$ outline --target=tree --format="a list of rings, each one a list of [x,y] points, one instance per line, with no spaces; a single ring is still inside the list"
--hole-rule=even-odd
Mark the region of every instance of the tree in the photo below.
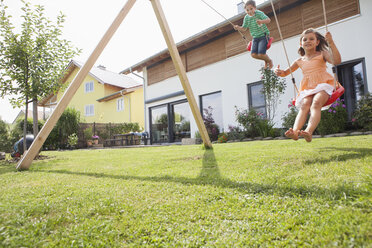
[[[37,5],[32,8],[28,2],[22,0],[24,7],[22,7],[23,14],[22,16],[23,20],[20,33],[15,33],[15,28],[11,22],[11,16],[6,14],[7,8],[4,4],[4,0],[0,0],[0,69],[0,97],[7,95],[11,95],[10,101],[13,107],[25,104],[25,118],[27,121],[28,103],[33,102],[33,130],[35,137],[38,132],[37,122],[38,118],[38,113],[37,108],[38,100],[52,92],[56,92],[60,87],[62,78],[65,72],[65,66],[80,50],[73,47],[69,41],[61,38],[63,25],[65,17],[62,13],[57,17],[56,24],[54,24],[44,16],[44,6]],[[26,120],[24,130],[24,138],[26,134]]]
[[[279,99],[280,95],[283,94],[286,88],[286,83],[285,79],[281,79],[275,74],[273,70],[262,68],[260,71],[262,75],[262,79],[263,87],[262,92],[265,96],[266,107],[267,113],[267,119],[271,122],[272,122],[275,116],[276,112],[276,110],[280,102]]]

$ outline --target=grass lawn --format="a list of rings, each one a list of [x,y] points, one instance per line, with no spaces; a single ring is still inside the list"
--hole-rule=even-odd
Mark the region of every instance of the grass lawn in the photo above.
[[[203,150],[200,145],[192,146],[174,146],[122,149],[80,150],[57,152],[43,152],[47,159],[35,161],[29,171],[17,172],[14,164],[0,161],[0,247],[201,247],[372,247],[372,135],[315,139],[311,142],[284,140],[215,144],[213,150]]]

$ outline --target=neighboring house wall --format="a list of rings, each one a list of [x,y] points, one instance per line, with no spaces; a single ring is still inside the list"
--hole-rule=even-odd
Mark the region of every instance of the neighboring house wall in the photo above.
[[[99,83],[95,78],[88,74],[69,103],[68,107],[72,107],[79,111],[81,116],[81,122],[90,123],[96,122],[99,123],[110,123],[138,122],[142,128],[144,125],[143,88],[140,88],[135,91],[120,97],[111,99],[107,101],[98,102],[97,99],[113,94],[121,90],[122,88],[106,84]],[[79,70],[79,68],[75,67],[66,80],[65,85],[69,85],[75,77]],[[117,104],[117,99],[124,99],[124,105],[122,110],[118,111]],[[93,91],[89,92],[86,92],[86,83],[88,83],[93,81]],[[62,91],[58,92],[57,96],[58,102],[62,97],[65,89]],[[93,110],[93,115],[87,115],[86,111],[90,104],[90,110]]]
[[[138,122],[141,127],[144,127],[144,108],[143,91],[143,87],[129,94],[130,100],[131,112],[131,116],[132,122]]]
[[[262,62],[251,58],[250,53],[242,51],[238,46],[244,45],[237,33],[234,33],[192,50],[181,56],[186,66],[188,77],[196,100],[200,107],[200,96],[216,92],[221,92],[223,130],[227,131],[229,125],[237,125],[235,117],[235,106],[246,109],[249,105],[248,92],[248,85],[261,80],[260,69],[263,64]],[[372,18],[369,12],[372,10],[372,1],[366,0],[355,1],[335,0],[327,4],[328,22],[341,20],[329,25],[329,29],[342,56],[342,61],[347,62],[362,58],[365,62],[366,79],[371,78],[372,49],[369,49],[368,41],[372,39],[372,34],[367,31],[372,24]],[[291,64],[299,56],[297,52],[299,45],[299,34],[307,27],[317,27],[321,33],[325,33],[325,28],[320,26],[324,22],[320,0],[312,0],[285,12],[279,16],[281,28],[286,37],[285,44]],[[145,102],[154,99],[162,99],[146,104],[147,120],[146,130],[150,130],[150,109],[159,106],[186,99],[185,95],[180,95],[164,99],[160,98],[183,90],[179,79],[172,70],[169,59],[161,63],[143,70],[145,79]],[[287,106],[294,94],[291,78],[287,76],[287,90],[281,98],[281,103],[278,108],[274,121],[277,127],[280,127],[282,122],[281,118],[288,110]],[[268,53],[274,62],[275,66],[280,65],[282,69],[288,66],[281,42],[274,42]],[[275,30],[275,20],[272,16],[270,27],[272,35],[279,41],[277,30]],[[294,72],[298,88],[302,77],[301,69]],[[197,130],[195,121],[191,117],[191,137]],[[372,83],[368,82],[367,88],[372,89]],[[235,44],[235,48],[230,47],[225,44]],[[232,55],[226,55],[229,50]]]

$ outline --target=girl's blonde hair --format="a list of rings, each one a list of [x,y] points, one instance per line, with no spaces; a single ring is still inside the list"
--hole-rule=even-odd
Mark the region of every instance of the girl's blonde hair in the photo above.
[[[316,51],[327,51],[329,46],[324,36],[317,31],[316,29],[310,28],[305,30],[304,30],[302,34],[301,33],[300,42],[301,42],[303,38],[306,34],[313,33],[316,35],[317,40],[319,40],[319,43],[317,47],[316,46]],[[298,50],[298,53],[302,56],[306,55],[305,54],[305,51],[301,46]]]

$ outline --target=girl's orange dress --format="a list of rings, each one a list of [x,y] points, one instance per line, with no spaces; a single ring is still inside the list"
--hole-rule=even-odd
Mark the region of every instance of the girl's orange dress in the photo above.
[[[303,74],[303,78],[301,82],[300,88],[300,92],[296,98],[296,107],[300,108],[302,104],[304,98],[310,95],[313,95],[321,91],[325,91],[328,95],[332,95],[334,88],[334,79],[332,75],[327,72],[327,66],[322,54],[320,54],[308,60],[299,59],[297,62],[298,66],[302,69]],[[323,107],[321,110],[328,109],[330,105]]]

